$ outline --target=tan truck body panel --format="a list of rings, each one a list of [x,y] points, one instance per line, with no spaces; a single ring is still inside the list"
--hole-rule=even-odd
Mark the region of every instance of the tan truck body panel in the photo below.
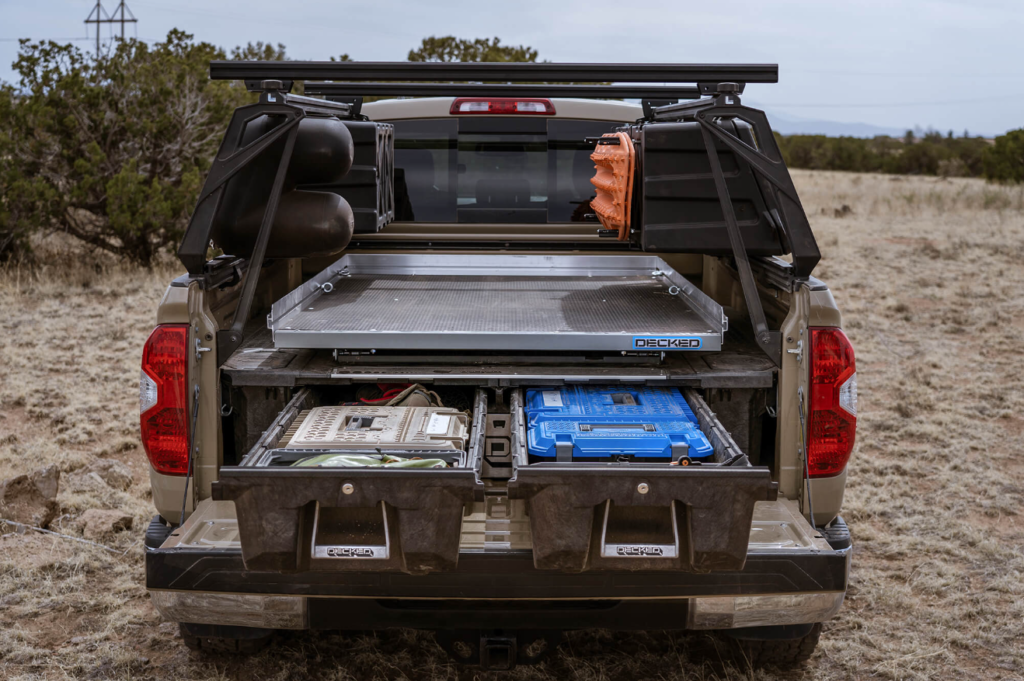
[[[183,498],[187,517],[201,499],[208,498],[211,493],[211,485],[217,478],[222,458],[220,424],[219,370],[216,364],[215,336],[218,327],[205,303],[207,298],[197,283],[193,282],[187,287],[170,286],[167,290],[158,308],[157,324],[190,324],[189,349],[201,348],[210,350],[189,352],[189,375],[192,379],[188,392],[190,410],[194,408],[195,385],[199,385],[199,409],[196,427],[192,483],[186,496],[185,477],[160,474],[150,468],[150,478],[154,503],[161,516],[172,522],[179,523]]]

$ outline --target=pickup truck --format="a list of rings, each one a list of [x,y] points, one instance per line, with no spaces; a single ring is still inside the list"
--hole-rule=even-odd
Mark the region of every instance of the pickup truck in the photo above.
[[[739,103],[745,84],[776,81],[772,65],[447,64],[213,62],[211,77],[244,80],[260,101],[235,112],[178,253],[189,272],[169,283],[141,359],[141,428],[157,513],[146,534],[146,582],[153,604],[193,649],[249,652],[264,645],[276,629],[430,629],[458,661],[492,670],[533,662],[571,628],[715,630],[753,664],[796,664],[808,659],[848,589],[852,541],[840,512],[856,424],[856,362],[832,294],[812,273],[819,251],[763,113]],[[297,80],[305,80],[305,96],[289,94]]]

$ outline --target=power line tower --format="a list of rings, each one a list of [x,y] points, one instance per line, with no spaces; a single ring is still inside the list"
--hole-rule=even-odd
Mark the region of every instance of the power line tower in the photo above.
[[[125,40],[125,23],[137,23],[138,20],[127,6],[125,0],[121,0],[112,15],[107,13],[105,9],[102,5],[102,0],[97,0],[84,23],[88,26],[90,24],[96,24],[96,53],[99,57],[100,47],[100,34],[101,24],[112,24],[119,23],[121,27],[121,40]]]

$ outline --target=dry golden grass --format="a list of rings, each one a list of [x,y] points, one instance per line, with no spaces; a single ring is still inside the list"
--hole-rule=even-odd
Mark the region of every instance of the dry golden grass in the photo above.
[[[978,181],[801,172],[795,178],[825,256],[816,275],[829,283],[844,314],[845,326],[857,349],[862,400],[859,434],[844,511],[854,533],[855,551],[852,587],[842,614],[826,627],[818,653],[803,670],[783,676],[720,664],[713,643],[701,635],[574,633],[546,664],[512,673],[516,679],[860,679],[1020,679],[1024,673],[1024,532],[1018,512],[1024,500],[1024,199],[1022,190],[987,186]],[[61,264],[34,270],[8,270],[0,278],[0,478],[56,462],[67,473],[100,456],[118,458],[133,467],[136,484],[127,491],[61,492],[62,528],[88,507],[125,509],[135,517],[135,528],[109,543],[127,553],[122,556],[63,540],[31,534],[0,537],[0,678],[382,679],[477,678],[482,675],[452,666],[427,634],[404,631],[365,636],[306,633],[290,635],[254,660],[194,656],[182,647],[172,624],[160,622],[144,591],[140,540],[151,511],[144,455],[137,444],[136,385],[140,351],[173,265],[156,272],[77,266],[60,257]]]

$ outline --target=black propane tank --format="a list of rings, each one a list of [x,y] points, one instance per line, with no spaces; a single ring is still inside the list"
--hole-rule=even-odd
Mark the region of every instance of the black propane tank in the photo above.
[[[279,258],[317,257],[334,255],[345,249],[353,236],[354,218],[352,210],[346,200],[336,193],[292,190],[282,194],[270,235],[267,252],[269,256]],[[217,242],[228,254],[247,254],[252,251],[265,208],[260,204],[241,217],[231,225],[225,225],[222,229]]]
[[[294,189],[299,185],[336,183],[352,170],[354,154],[353,138],[345,124],[337,118],[310,117],[301,120],[268,244],[267,257],[281,258],[329,256],[339,253],[348,245],[354,231],[354,214],[348,202],[340,195],[327,191],[310,191]],[[229,181],[214,223],[213,242],[227,253],[246,257],[252,252],[284,145],[282,138]],[[251,142],[282,123],[281,117],[262,117],[249,123],[243,136],[243,144]]]
[[[286,187],[307,184],[328,184],[340,181],[352,168],[354,157],[354,144],[352,136],[346,124],[335,118],[323,118],[307,117],[300,121],[298,134],[286,178]]]

